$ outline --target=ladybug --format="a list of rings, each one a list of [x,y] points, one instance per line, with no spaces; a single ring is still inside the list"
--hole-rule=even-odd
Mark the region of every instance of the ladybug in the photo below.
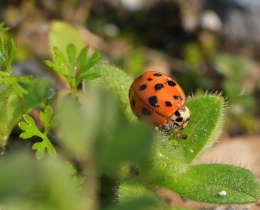
[[[186,97],[182,89],[178,83],[174,80],[168,76],[162,73],[154,71],[148,71],[143,74],[135,79],[132,84],[129,91],[129,101],[131,105],[132,110],[137,117],[151,123],[160,129],[165,131],[174,133],[186,127],[189,123],[190,117],[190,113],[189,109],[185,105]]]

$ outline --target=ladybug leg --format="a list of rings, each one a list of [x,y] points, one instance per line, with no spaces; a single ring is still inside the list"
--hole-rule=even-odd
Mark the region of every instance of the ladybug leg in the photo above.
[[[175,138],[180,138],[184,140],[185,140],[189,137],[188,136],[187,134],[181,134],[179,133],[175,135]]]
[[[172,123],[174,124],[170,123],[166,123],[160,126],[162,130],[167,131],[165,132],[173,131],[180,126],[176,125],[178,124]]]

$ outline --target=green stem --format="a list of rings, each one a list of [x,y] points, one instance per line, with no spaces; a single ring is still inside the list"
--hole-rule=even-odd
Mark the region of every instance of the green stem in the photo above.
[[[19,98],[20,106],[22,114],[22,115],[26,114],[26,111],[24,103],[24,99],[20,97],[17,98]]]
[[[20,97],[17,95],[17,96],[19,99],[20,106],[22,115],[27,113],[26,112],[26,111],[24,103],[24,99]],[[10,65],[6,65],[6,68],[7,72],[11,75],[9,76],[14,76],[13,70],[12,69]]]
[[[75,84],[71,86],[71,89],[72,101],[76,103],[76,95],[77,91],[77,87]]]

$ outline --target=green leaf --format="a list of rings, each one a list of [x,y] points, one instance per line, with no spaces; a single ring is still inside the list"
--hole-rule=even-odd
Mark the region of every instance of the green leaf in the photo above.
[[[19,98],[17,96],[13,91],[11,85],[5,85],[0,82],[0,108],[1,106],[0,113],[0,147],[4,147],[7,141],[9,135],[12,130],[17,123],[22,117],[21,107],[19,106],[20,102]],[[23,86],[29,93],[28,95],[24,96],[23,100],[25,105],[25,110],[27,113],[37,106],[43,103],[43,101],[47,99],[51,85],[50,80],[46,79],[38,79],[36,85],[32,86]]]
[[[20,137],[26,139],[30,138],[35,135],[41,137],[42,137],[42,135],[40,131],[38,129],[33,119],[28,114],[24,114],[23,117],[25,121],[26,122],[21,122],[17,125],[21,126],[20,129],[24,131],[24,132],[20,134]]]
[[[181,131],[181,134],[187,134],[188,138],[184,141],[178,141],[179,146],[183,149],[185,160],[186,163],[190,163],[204,151],[208,148],[211,147],[218,138],[221,133],[223,127],[224,119],[224,115],[226,111],[226,104],[225,100],[221,95],[209,94],[204,94],[206,95],[196,96],[187,102],[186,106],[190,109],[191,115],[190,120],[190,124],[186,128]]]
[[[69,44],[67,47],[67,53],[69,62],[73,62],[75,60],[76,56],[76,48],[73,44]]]
[[[65,75],[69,75],[69,73],[66,67],[67,65],[67,60],[65,56],[61,50],[60,50],[56,47],[54,47],[55,56],[54,56],[57,67],[58,72],[62,75],[65,76]]]
[[[9,27],[4,27],[5,23],[4,22],[0,22],[0,32],[5,32],[9,30]]]
[[[23,98],[25,94],[26,96],[28,93],[28,91],[26,90],[18,84],[18,83],[15,79],[15,77],[13,77],[12,80],[12,86],[15,93],[21,98]]]
[[[49,34],[50,46],[56,46],[64,54],[66,54],[67,50],[67,46],[70,44],[72,44],[75,46],[76,50],[76,52],[80,52],[82,48],[84,48],[86,44],[84,42],[81,35],[77,29],[75,27],[68,23],[63,21],[58,21],[56,20],[51,22]],[[53,54],[53,59],[54,57],[54,52]]]
[[[76,60],[75,64],[78,65],[82,63],[83,63],[83,64],[88,62],[88,47],[83,47],[85,48],[81,48],[83,49],[81,50],[79,55]]]
[[[49,126],[50,131],[52,129],[58,125],[60,119],[60,115],[58,114],[56,114],[51,120]]]
[[[82,63],[86,61],[82,60],[81,64],[80,75],[82,75],[86,73],[86,72],[100,61],[100,54],[99,52],[95,52],[92,56],[88,61],[87,63]]]
[[[78,78],[77,79],[77,84],[76,82],[77,86],[83,79],[88,79],[87,75],[86,77],[86,72],[100,61],[100,54],[99,52],[95,52],[89,60],[90,61],[81,60],[81,66]],[[97,71],[96,73],[95,71],[96,75],[98,75]],[[92,79],[94,78],[96,77],[92,77]],[[94,74],[93,76],[95,76]]]
[[[8,41],[8,46],[7,44],[8,50],[8,57],[7,64],[10,65],[11,65],[12,62],[16,53],[17,49],[12,38],[11,37]]]
[[[55,64],[51,61],[50,60],[46,60],[45,62],[47,66],[48,66],[54,70],[58,73],[60,73],[62,76],[62,71],[60,71],[60,68]]]
[[[76,176],[75,175],[72,179],[72,181],[75,185],[75,186],[79,187],[80,186],[84,183],[85,179],[84,177]]]
[[[78,79],[78,82],[80,82],[84,79],[89,80],[95,79],[101,77],[101,75],[99,73],[95,72],[92,73],[83,75]]]
[[[153,203],[153,205],[151,205],[143,206],[143,209],[165,209],[163,208],[164,204],[163,205],[162,201],[156,193],[148,189],[141,183],[133,179],[126,179],[120,183],[117,194],[118,200],[120,205],[131,202],[136,201],[143,198],[150,199],[150,204]]]
[[[69,161],[64,161],[65,165],[65,166],[67,170],[70,175],[74,175],[78,173],[77,172],[76,170]]]
[[[21,133],[20,137],[26,139],[31,137],[35,135],[36,136],[40,137],[42,140],[42,142],[39,142],[34,144],[33,149],[36,149],[36,157],[41,160],[44,156],[45,150],[46,148],[48,153],[51,157],[56,158],[56,151],[52,144],[48,138],[47,135],[48,130],[49,132],[49,122],[46,120],[49,120],[52,114],[52,110],[51,108],[47,106],[44,111],[40,113],[40,118],[43,123],[43,125],[48,127],[44,127],[44,133],[41,132],[37,127],[33,119],[28,115],[27,114],[23,115],[23,117],[26,123],[23,122],[19,123],[20,129],[24,131],[25,132]]]
[[[84,90],[86,93],[89,92],[89,89],[96,88],[102,88],[108,90],[113,93],[114,97],[116,98],[120,105],[120,107],[123,111],[124,113],[131,122],[136,122],[137,120],[136,116],[133,113],[129,104],[128,93],[129,93],[129,89],[133,81],[131,77],[121,70],[113,66],[107,65],[109,64],[98,64],[93,67],[93,68],[89,70],[89,74],[94,72],[98,73],[103,76],[94,80],[90,80],[84,81]]]
[[[206,203],[227,204],[242,204],[253,203],[258,201],[260,197],[260,190],[259,183],[255,175],[250,171],[246,169],[239,167],[230,165],[222,164],[203,164],[191,166],[186,173],[184,173],[170,177],[159,184],[163,186],[168,188],[189,199],[197,201]]]
[[[0,199],[9,209],[30,210],[38,209],[59,210],[77,210],[82,208],[82,204],[88,206],[84,209],[92,208],[89,209],[94,209],[90,204],[90,198],[86,196],[87,195],[96,188],[86,189],[86,193],[79,197],[79,193],[75,193],[75,187],[71,180],[71,176],[67,172],[62,161],[60,159],[46,158],[42,161],[38,161],[32,158],[30,152],[22,150],[17,150],[10,155],[6,154],[5,156],[5,160],[0,162],[0,172],[1,176],[0,189]],[[28,194],[38,196],[33,198]],[[84,196],[84,201],[81,200]]]
[[[44,129],[44,134],[47,134],[49,130],[49,122],[50,122],[53,111],[51,107],[48,105],[47,105],[44,110],[44,112],[40,112],[39,116],[42,123],[43,123],[45,130]]]
[[[145,160],[148,156],[150,151],[150,147],[152,139],[152,131],[150,127],[143,123],[137,123],[133,125],[122,122],[121,121],[121,125],[120,129],[111,130],[113,139],[109,140],[105,137],[106,133],[100,141],[101,146],[97,148],[97,155],[96,159],[97,163],[97,166],[99,170],[108,174],[112,176],[115,176],[118,169],[123,164],[127,162],[134,162],[139,164],[143,164]]]
[[[6,58],[4,46],[4,42],[1,36],[0,37],[0,63],[2,64],[6,64],[7,60]]]
[[[54,147],[48,138],[46,137],[44,140],[44,142],[46,146],[48,154],[53,158],[56,158],[57,156],[56,151]]]
[[[143,197],[131,201],[119,204],[116,204],[110,207],[105,208],[104,210],[140,210],[164,210],[164,208],[153,199],[148,197]]]
[[[39,160],[43,158],[45,153],[45,146],[42,142],[38,142],[34,144],[32,148],[32,149],[36,150],[36,154],[35,154],[37,159],[39,159]]]
[[[32,80],[33,76],[34,75],[29,75],[27,76],[15,76],[16,80],[24,84],[31,85],[35,85],[36,83],[36,82]]]
[[[31,130],[28,130],[24,131],[24,132],[20,134],[20,138],[26,139],[30,138],[36,134]],[[20,122],[18,125],[20,126]]]
[[[70,175],[73,175],[72,180],[73,183],[76,189],[76,191],[80,191],[81,189],[81,185],[84,183],[85,179],[86,178],[77,175],[77,173],[76,169],[72,166],[70,162],[66,161],[65,162],[65,166],[67,170]]]

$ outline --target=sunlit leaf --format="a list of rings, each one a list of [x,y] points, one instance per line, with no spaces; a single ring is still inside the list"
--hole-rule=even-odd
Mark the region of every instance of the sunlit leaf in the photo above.
[[[1,36],[0,37],[0,63],[2,64],[6,64],[7,60],[6,58],[4,46],[4,42]]]
[[[50,46],[54,46],[61,50],[61,52],[65,55],[67,51],[66,49],[69,44],[74,44],[76,49],[76,52],[80,52],[82,48],[84,48],[86,44],[84,43],[80,34],[78,30],[67,22],[55,20],[51,22],[50,29],[49,38],[50,42]],[[53,54],[53,59],[54,57],[54,53],[52,50]]]
[[[11,64],[13,60],[17,50],[15,44],[14,45],[14,41],[11,37],[8,41],[7,47],[8,51],[8,62],[7,60],[8,65],[12,65]]]
[[[229,204],[238,204],[253,203],[258,201],[260,196],[260,190],[258,181],[254,174],[248,170],[240,167],[230,165],[222,164],[203,164],[199,165],[190,166],[189,170],[185,173],[175,176],[171,179],[166,179],[161,182],[162,186],[166,187],[170,189],[187,198],[197,201],[206,203]]]
[[[73,44],[69,44],[67,47],[67,53],[69,62],[73,62],[75,60],[76,56],[76,48]]]

